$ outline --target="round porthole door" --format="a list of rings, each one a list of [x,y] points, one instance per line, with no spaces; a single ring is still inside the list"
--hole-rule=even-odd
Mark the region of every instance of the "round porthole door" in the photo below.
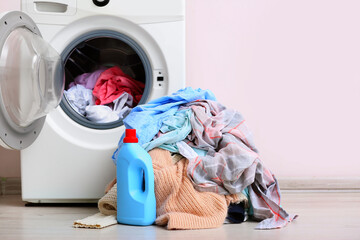
[[[15,11],[0,15],[0,127],[0,145],[10,149],[24,149],[33,143],[39,134],[43,126],[47,114],[58,106],[61,100],[64,88],[64,69],[61,57],[41,36],[40,32],[34,22],[29,16],[22,12]]]

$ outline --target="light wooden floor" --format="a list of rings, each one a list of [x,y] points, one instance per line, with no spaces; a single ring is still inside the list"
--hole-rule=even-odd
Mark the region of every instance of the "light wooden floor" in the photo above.
[[[237,225],[224,225],[220,228],[204,230],[176,231],[169,231],[157,226],[143,227],[137,227],[118,225],[99,230],[93,229],[76,229],[71,227],[74,220],[84,218],[97,212],[97,208],[80,206],[74,207],[43,207],[25,207],[19,196],[0,196],[0,240],[17,239],[88,239],[161,239],[167,240],[180,239],[198,239],[203,240],[218,239],[256,239],[279,240],[283,239],[294,240],[299,239],[303,240],[316,239],[325,240],[338,239],[360,239],[360,193],[311,193],[285,192],[282,204],[288,212],[299,214],[299,218],[285,228],[277,230],[254,230],[256,223],[252,222],[247,222]]]

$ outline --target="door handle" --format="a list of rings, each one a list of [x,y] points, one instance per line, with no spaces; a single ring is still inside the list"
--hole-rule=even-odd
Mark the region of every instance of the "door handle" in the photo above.
[[[69,3],[69,0],[34,0],[35,8],[37,11],[42,12],[65,13],[68,9]]]

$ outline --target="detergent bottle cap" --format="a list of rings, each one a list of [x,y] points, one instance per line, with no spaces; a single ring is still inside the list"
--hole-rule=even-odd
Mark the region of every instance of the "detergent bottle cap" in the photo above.
[[[138,138],[136,136],[136,129],[126,129],[125,134],[125,138],[123,139],[123,143],[138,143]]]

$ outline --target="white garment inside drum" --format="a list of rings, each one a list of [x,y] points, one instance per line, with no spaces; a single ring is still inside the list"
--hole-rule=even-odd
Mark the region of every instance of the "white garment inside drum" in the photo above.
[[[65,95],[68,101],[71,106],[75,111],[89,120],[96,123],[107,123],[116,121],[123,118],[132,110],[131,106],[133,105],[133,97],[129,94],[125,92],[119,97],[110,104],[106,105],[95,105],[94,97],[93,97],[91,89],[87,89],[81,85],[76,85],[63,92]]]

